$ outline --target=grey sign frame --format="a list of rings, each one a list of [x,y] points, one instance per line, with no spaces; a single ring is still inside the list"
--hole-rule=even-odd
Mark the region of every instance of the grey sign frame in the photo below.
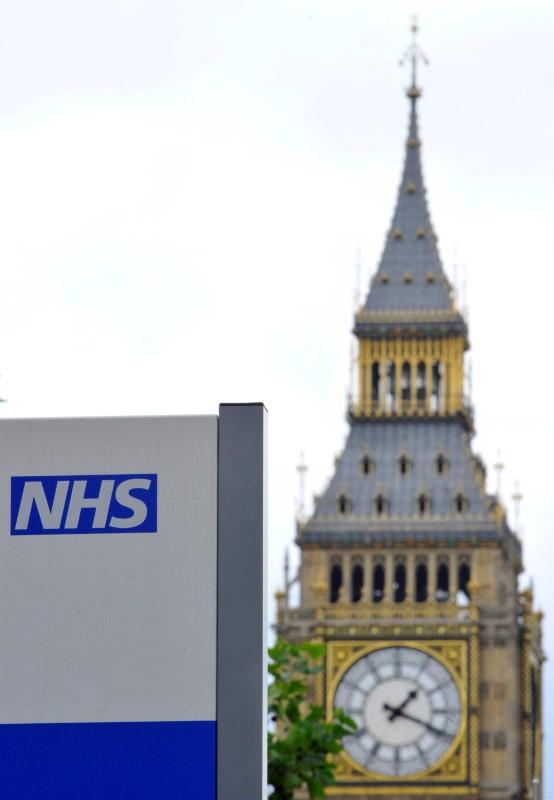
[[[267,794],[267,457],[267,411],[262,403],[246,404],[220,404],[219,409],[218,477],[217,675],[216,704],[217,734],[217,800],[262,800]]]

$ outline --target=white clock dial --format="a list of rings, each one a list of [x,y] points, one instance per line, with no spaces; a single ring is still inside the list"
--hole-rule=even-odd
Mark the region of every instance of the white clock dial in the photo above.
[[[392,646],[378,649],[359,659],[344,674],[335,692],[334,705],[343,709],[358,725],[357,731],[343,740],[344,748],[353,760],[369,771],[387,776],[405,776],[419,772],[433,765],[446,753],[458,733],[461,722],[461,701],[458,688],[449,670],[435,658],[424,651],[411,647]]]

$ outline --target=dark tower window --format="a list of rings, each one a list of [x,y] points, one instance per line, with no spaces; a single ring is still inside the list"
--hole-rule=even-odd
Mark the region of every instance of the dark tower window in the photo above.
[[[372,367],[372,402],[374,407],[378,406],[380,397],[380,366],[379,362],[373,362]]]
[[[364,581],[364,572],[362,564],[355,564],[352,569],[351,580],[351,599],[353,603],[357,603],[361,600],[362,596]]]
[[[444,602],[448,600],[449,596],[449,569],[447,563],[442,563],[438,565],[437,572],[437,584],[436,599],[440,602]]]
[[[505,731],[498,731],[494,733],[494,749],[506,749],[506,735]]]
[[[403,455],[399,458],[399,470],[401,475],[407,475],[409,471],[410,467],[410,462],[407,456]]]
[[[373,602],[377,603],[383,600],[385,588],[385,572],[382,564],[378,564],[374,566],[373,575],[373,585],[372,596]]]
[[[386,366],[386,406],[389,411],[395,410],[396,404],[396,366],[393,361],[389,361]]]
[[[439,361],[433,363],[432,368],[432,385],[431,406],[431,410],[436,412],[440,410],[442,397],[442,382],[443,366]]]
[[[406,595],[406,568],[404,563],[398,563],[395,568],[393,588],[394,592],[394,603],[404,602]]]
[[[334,564],[331,569],[330,580],[330,603],[338,603],[343,580],[342,567],[340,564]]]
[[[441,475],[446,473],[447,469],[447,461],[444,455],[439,454],[436,459],[436,469],[437,473]]]
[[[416,602],[426,602],[428,595],[428,572],[426,564],[421,563],[416,567],[415,580],[416,583],[415,588],[415,598]]]
[[[466,513],[469,508],[469,501],[462,493],[458,493],[455,497],[454,502],[455,511],[460,514]]]
[[[372,462],[368,454],[364,454],[361,460],[361,468],[362,474],[367,475],[371,474],[372,466]]]
[[[417,400],[420,405],[424,403],[426,396],[426,364],[422,361],[417,364],[416,394]]]
[[[459,565],[458,574],[458,591],[463,592],[468,599],[470,598],[468,586],[470,579],[470,567],[468,563],[464,562]]]
[[[343,492],[338,496],[337,501],[337,510],[339,514],[343,515],[349,513],[351,508],[351,504],[350,500],[347,495]]]
[[[417,510],[419,515],[422,516],[426,515],[429,511],[430,507],[430,502],[428,496],[423,493],[418,496],[417,501]]]
[[[401,379],[401,390],[402,402],[404,405],[408,405],[410,401],[411,391],[411,366],[409,362],[404,362],[402,366]]]
[[[375,500],[375,509],[377,516],[382,516],[386,514],[387,507],[387,503],[386,499],[382,494],[378,494]]]

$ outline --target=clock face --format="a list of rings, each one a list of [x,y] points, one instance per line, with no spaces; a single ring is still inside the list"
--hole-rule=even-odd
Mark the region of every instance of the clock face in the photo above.
[[[351,758],[366,770],[386,776],[408,776],[433,766],[449,749],[459,730],[461,722],[461,703],[459,690],[449,670],[430,654],[412,647],[391,646],[376,650],[361,658],[345,672],[336,690],[334,705],[343,709],[357,723],[357,731],[343,740],[343,747]]]

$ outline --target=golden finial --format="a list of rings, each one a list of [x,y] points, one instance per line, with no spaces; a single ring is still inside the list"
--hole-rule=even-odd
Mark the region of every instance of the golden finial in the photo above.
[[[476,600],[480,586],[479,582],[475,579],[471,579],[467,584],[467,591],[468,589],[470,599],[474,602]]]
[[[497,485],[496,494],[497,500],[500,496],[501,484],[501,479],[502,473],[505,467],[501,460],[500,450],[498,452],[497,461],[494,465],[494,468],[497,474]]]
[[[408,60],[411,64],[411,76],[412,78],[411,85],[407,90],[407,96],[414,101],[420,96],[421,92],[417,85],[417,63],[420,61],[425,64],[429,64],[429,60],[418,45],[417,41],[418,25],[417,18],[414,14],[412,18],[411,30],[412,36],[412,41],[399,62],[402,67]]]
[[[523,590],[521,594],[524,600],[527,605],[531,606],[533,601],[533,589],[530,585],[529,587]]]
[[[297,517],[300,521],[304,518],[305,490],[305,476],[309,466],[305,462],[304,451],[300,451],[300,460],[296,467],[299,479],[299,491]]]
[[[523,498],[523,495],[520,490],[518,481],[516,480],[513,495],[512,493],[511,498],[514,504],[515,518],[515,530],[521,537],[520,526],[520,504]]]

